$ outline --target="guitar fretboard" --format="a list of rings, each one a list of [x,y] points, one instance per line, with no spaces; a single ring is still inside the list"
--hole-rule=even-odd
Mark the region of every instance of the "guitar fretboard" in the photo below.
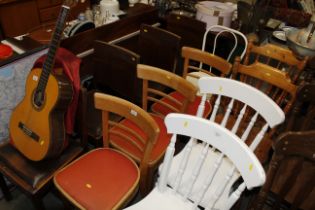
[[[48,80],[51,71],[54,65],[55,58],[57,49],[59,46],[65,22],[66,22],[67,16],[70,9],[68,6],[63,6],[61,7],[61,11],[59,14],[56,25],[55,30],[53,34],[52,39],[50,43],[49,48],[47,55],[47,57],[44,63],[42,71],[37,88],[37,92],[41,92],[44,93]]]

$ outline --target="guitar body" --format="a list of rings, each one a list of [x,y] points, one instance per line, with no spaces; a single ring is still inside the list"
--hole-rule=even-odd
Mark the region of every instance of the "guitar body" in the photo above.
[[[59,155],[62,151],[65,141],[65,130],[64,119],[66,110],[72,98],[72,86],[67,79],[60,75],[56,75],[50,74],[47,81],[47,86],[45,90],[43,103],[38,107],[34,102],[34,97],[39,80],[42,72],[41,69],[33,69],[27,77],[25,95],[23,99],[14,110],[12,114],[9,126],[11,138],[16,148],[25,156],[31,160],[35,161],[39,161],[47,158],[51,158]]]

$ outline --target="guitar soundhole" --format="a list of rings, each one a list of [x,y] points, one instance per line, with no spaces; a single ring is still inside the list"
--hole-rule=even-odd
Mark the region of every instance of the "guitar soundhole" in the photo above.
[[[36,108],[38,108],[42,107],[43,103],[44,105],[45,93],[44,95],[43,91],[35,91],[33,97],[33,102]]]

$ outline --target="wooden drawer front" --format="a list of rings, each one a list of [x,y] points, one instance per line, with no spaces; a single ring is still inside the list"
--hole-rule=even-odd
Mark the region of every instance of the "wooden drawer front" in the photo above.
[[[61,7],[62,6],[56,6],[54,7],[40,10],[40,18],[41,22],[45,22],[49,21],[56,20],[59,14]]]
[[[62,4],[63,0],[37,0],[38,9],[39,8],[45,8],[58,5]]]

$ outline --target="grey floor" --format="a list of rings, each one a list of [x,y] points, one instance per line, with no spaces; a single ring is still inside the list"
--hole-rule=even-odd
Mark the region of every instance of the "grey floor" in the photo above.
[[[11,201],[7,201],[3,198],[1,198],[0,203],[0,210],[33,210],[35,209],[32,204],[29,198],[27,197],[17,189],[16,188],[12,191],[12,195],[13,199]],[[44,203],[47,210],[59,210],[64,209],[63,206],[62,202],[52,194],[48,193],[44,198]]]

